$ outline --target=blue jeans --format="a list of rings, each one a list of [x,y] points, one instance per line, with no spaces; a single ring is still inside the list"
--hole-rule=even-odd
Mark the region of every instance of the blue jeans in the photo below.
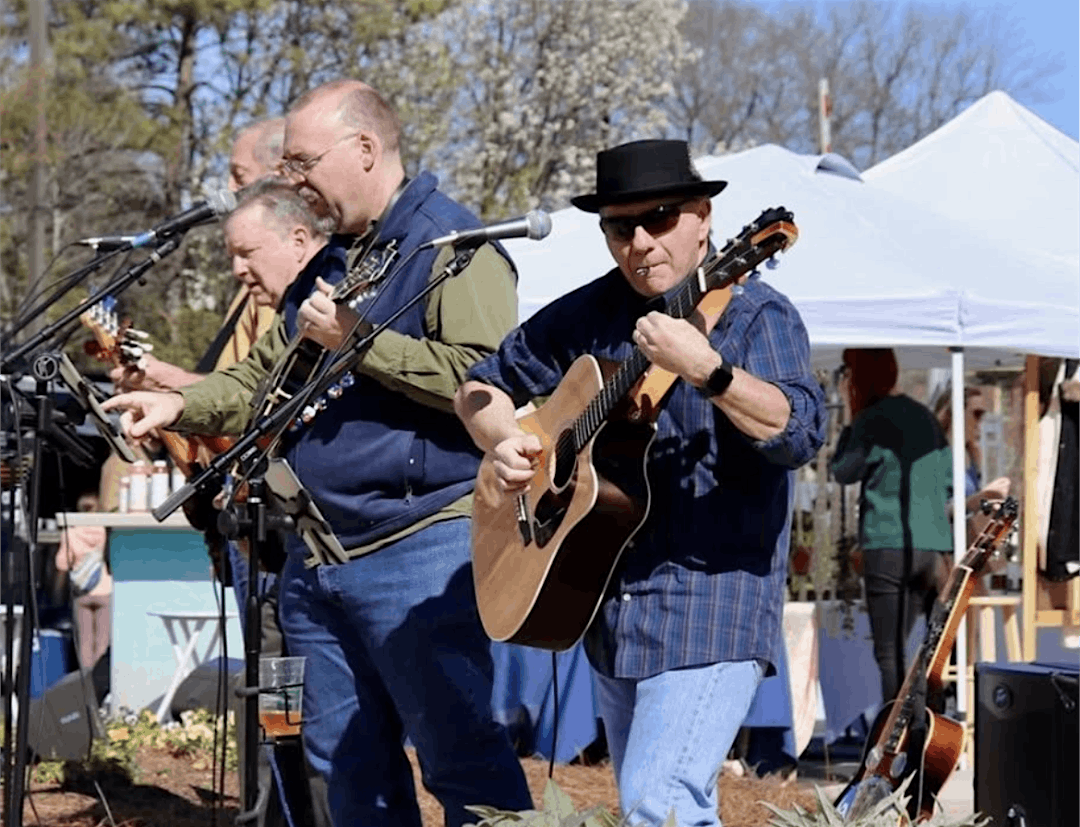
[[[619,791],[620,805],[629,825],[661,825],[673,809],[680,827],[719,825],[717,787],[720,769],[748,711],[764,672],[761,663],[754,659],[672,670],[642,680],[609,678],[596,673],[597,694]]]
[[[423,783],[443,804],[447,824],[453,827],[478,820],[464,806],[485,804],[514,811],[533,807],[524,775],[503,728],[494,721],[491,711],[493,668],[489,642],[479,622],[469,562],[469,521],[457,518],[437,523],[392,545],[340,565],[305,567],[303,556],[291,552],[281,575],[280,617],[289,653],[306,657],[303,702],[303,735],[309,763],[326,781],[335,825],[421,827],[411,769],[402,745],[406,738],[416,747]]]
[[[282,635],[277,617],[279,583],[277,574],[257,570],[257,594],[260,600],[259,609],[261,630],[260,647],[260,657],[280,656],[284,654]],[[242,634],[246,635],[247,609],[246,604],[249,572],[247,556],[240,551],[234,541],[230,540],[227,543],[227,554],[232,572],[234,596],[237,603]],[[240,658],[244,658],[244,650],[241,648]]]

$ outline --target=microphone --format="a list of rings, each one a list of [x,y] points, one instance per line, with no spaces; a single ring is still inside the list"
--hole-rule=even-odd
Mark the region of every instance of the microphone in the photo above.
[[[93,247],[95,251],[125,250],[149,246],[158,240],[167,238],[176,234],[185,232],[192,227],[216,219],[231,212],[236,206],[236,197],[230,190],[219,190],[210,194],[206,200],[199,202],[184,212],[164,220],[149,230],[134,236],[119,235],[87,238],[78,240],[76,244]]]
[[[552,222],[549,214],[542,210],[533,210],[524,216],[476,229],[453,232],[449,234],[429,241],[421,245],[421,249],[450,245],[459,246],[478,246],[488,241],[522,237],[537,240],[545,238],[551,232]]]
[[[74,243],[78,245],[91,247],[96,251],[107,252],[119,249],[128,249],[138,237],[133,235],[123,236],[112,236],[94,237],[78,240]]]

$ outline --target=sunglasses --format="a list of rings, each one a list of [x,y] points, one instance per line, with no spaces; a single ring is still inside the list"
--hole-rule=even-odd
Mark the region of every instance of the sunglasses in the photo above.
[[[691,199],[674,203],[661,205],[646,212],[635,215],[615,217],[601,217],[600,228],[607,238],[613,241],[628,242],[633,239],[638,226],[642,227],[650,236],[657,237],[671,231],[677,224],[684,207]]]

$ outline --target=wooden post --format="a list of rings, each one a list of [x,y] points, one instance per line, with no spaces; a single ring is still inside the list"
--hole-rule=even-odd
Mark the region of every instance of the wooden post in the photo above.
[[[1038,427],[1039,411],[1039,361],[1037,356],[1027,355],[1025,364],[1023,409],[1024,413],[1024,457],[1023,466],[1024,498],[1022,518],[1022,624],[1023,656],[1025,661],[1033,661],[1036,657],[1036,624],[1038,577],[1037,559],[1038,515],[1037,476],[1039,447],[1039,431]]]

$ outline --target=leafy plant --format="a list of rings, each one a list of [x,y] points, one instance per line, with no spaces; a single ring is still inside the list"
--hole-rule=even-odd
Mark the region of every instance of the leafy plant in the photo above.
[[[793,810],[782,810],[767,802],[759,802],[775,815],[769,822],[774,827],[914,827],[906,811],[909,798],[906,794],[907,787],[913,776],[909,776],[894,792],[882,800],[868,812],[853,820],[845,820],[819,786],[814,788],[818,803],[816,812],[809,812],[797,804]],[[929,820],[919,823],[928,827],[988,827],[990,819],[973,813],[957,819],[938,811]]]
[[[520,825],[524,827],[621,827],[627,823],[625,819],[618,819],[602,806],[591,807],[581,811],[576,811],[570,798],[553,779],[549,779],[543,795],[543,810],[505,811],[488,806],[470,806],[466,808],[481,817],[480,821],[466,827],[506,827],[510,825]],[[665,820],[664,827],[677,827],[673,813]]]
[[[212,766],[215,751],[220,754],[222,740],[226,740],[226,770],[236,770],[239,764],[234,717],[230,712],[228,718],[215,717],[207,710],[182,712],[181,722],[159,725],[151,710],[143,710],[140,714],[128,713],[109,719],[105,725],[105,737],[93,739],[89,756],[83,759],[62,761],[42,761],[34,769],[34,781],[45,784],[58,783],[69,789],[91,788],[94,780],[115,785],[127,785],[137,782],[139,773],[138,754],[141,748],[163,750],[175,758],[186,758],[197,770]]]

